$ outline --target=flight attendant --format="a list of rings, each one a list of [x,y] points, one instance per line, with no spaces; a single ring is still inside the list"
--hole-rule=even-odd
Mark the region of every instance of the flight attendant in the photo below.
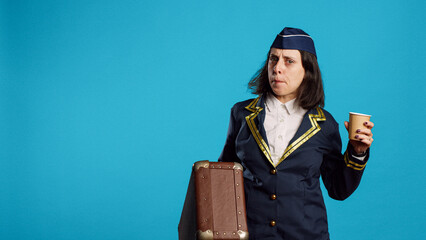
[[[364,123],[365,129],[358,129],[357,140],[349,140],[343,153],[338,124],[329,112],[324,109],[324,94],[322,80],[313,40],[307,33],[300,29],[286,27],[278,34],[269,50],[265,64],[254,78],[249,82],[249,86],[258,97],[237,103],[232,107],[228,133],[224,148],[219,160],[225,162],[240,162],[244,168],[244,183],[249,236],[251,240],[324,240],[329,239],[327,216],[319,180],[321,176],[330,197],[339,200],[343,200],[350,196],[358,186],[369,157],[369,150],[373,141],[371,129],[375,125],[369,121]],[[345,122],[346,129],[349,124]]]

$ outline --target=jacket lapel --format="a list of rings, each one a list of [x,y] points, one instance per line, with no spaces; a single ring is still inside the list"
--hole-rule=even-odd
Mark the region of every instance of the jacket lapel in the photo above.
[[[278,165],[297,149],[306,142],[313,136],[321,130],[321,128],[318,123],[320,121],[325,121],[326,119],[324,114],[320,107],[311,110],[306,113],[299,128],[287,147],[283,155],[280,159],[277,165]]]
[[[264,97],[260,96],[252,101],[245,108],[250,111],[250,114],[245,117],[246,121],[251,132],[257,144],[262,152],[274,168],[277,166],[302,145],[306,142],[313,136],[321,130],[321,128],[318,123],[320,121],[325,121],[326,119],[324,114],[322,110],[318,107],[307,112],[304,117],[300,126],[295,135],[290,142],[279,161],[277,165],[274,165],[271,156],[270,150],[267,142],[266,133],[264,129],[263,124],[265,118],[264,103]]]
[[[264,129],[263,124],[265,117],[265,111],[263,111],[264,107],[264,98],[261,96],[252,101],[249,105],[244,107],[251,112],[250,114],[245,117],[248,126],[251,132],[254,139],[262,152],[271,164],[275,167],[272,160],[268,144],[267,142],[266,133]]]

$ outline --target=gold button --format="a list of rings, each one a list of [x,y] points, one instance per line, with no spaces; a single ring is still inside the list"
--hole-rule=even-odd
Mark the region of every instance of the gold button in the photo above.
[[[269,197],[273,200],[274,200],[278,197],[274,194],[273,194]]]
[[[273,169],[269,172],[274,175],[276,174],[276,169]]]
[[[270,226],[272,226],[272,227],[276,225],[276,223],[273,219],[271,222],[270,220]]]

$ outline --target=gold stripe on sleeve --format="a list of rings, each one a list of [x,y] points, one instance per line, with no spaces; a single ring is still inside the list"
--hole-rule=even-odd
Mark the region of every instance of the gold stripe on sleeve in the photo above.
[[[349,159],[348,152],[346,151],[344,155],[344,159],[346,166],[351,168],[355,170],[363,170],[365,168],[366,164],[367,163],[361,164],[359,164],[354,162]]]

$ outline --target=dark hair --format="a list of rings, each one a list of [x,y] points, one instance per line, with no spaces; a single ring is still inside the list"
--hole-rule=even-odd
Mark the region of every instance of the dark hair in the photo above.
[[[302,108],[306,109],[310,109],[319,106],[324,108],[324,100],[325,98],[321,74],[317,60],[315,55],[305,51],[299,50],[300,54],[301,52],[302,65],[305,71],[304,79],[299,87],[297,96],[296,100]],[[265,62],[262,68],[258,70],[254,76],[248,84],[249,89],[251,89],[253,94],[261,95],[268,93],[273,93],[271,88],[269,84],[268,73],[268,64],[270,51],[269,51]]]

